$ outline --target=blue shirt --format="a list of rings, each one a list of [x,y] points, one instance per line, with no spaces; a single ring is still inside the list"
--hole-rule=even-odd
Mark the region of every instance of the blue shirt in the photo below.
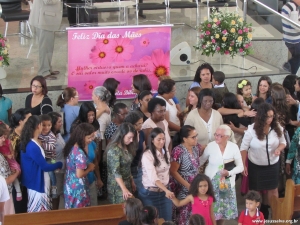
[[[95,142],[93,140],[88,146],[88,158],[90,163],[93,163],[96,156],[95,151],[97,147]],[[92,171],[87,174],[88,181],[89,179],[89,184],[91,185],[96,179],[94,171]]]
[[[2,96],[0,99],[0,121],[1,119],[4,123],[9,124],[8,115],[8,110],[12,108],[12,102],[9,98]]]
[[[69,138],[71,126],[74,121],[77,117],[78,116],[80,107],[78,106],[73,106],[66,104],[63,106],[65,107],[61,109],[64,113],[64,119],[65,127],[67,134],[64,134],[64,138],[66,142]]]

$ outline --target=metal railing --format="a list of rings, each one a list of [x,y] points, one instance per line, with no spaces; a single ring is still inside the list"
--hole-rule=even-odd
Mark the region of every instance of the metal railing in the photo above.
[[[287,21],[293,25],[300,29],[300,24],[299,24],[288,18],[282,15],[276,11],[269,7],[257,0],[249,0],[253,2],[276,15]],[[243,16],[245,21],[246,21],[247,9],[247,4],[248,0],[244,0],[243,3]]]

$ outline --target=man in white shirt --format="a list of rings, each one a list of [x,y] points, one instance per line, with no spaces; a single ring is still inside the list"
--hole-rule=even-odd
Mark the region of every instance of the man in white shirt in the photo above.
[[[7,185],[6,181],[3,176],[0,176],[0,220],[1,224],[3,222],[4,214],[4,205],[6,201],[10,199]]]

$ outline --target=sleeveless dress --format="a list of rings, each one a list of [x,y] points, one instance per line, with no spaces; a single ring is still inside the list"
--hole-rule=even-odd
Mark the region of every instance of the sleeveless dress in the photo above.
[[[192,214],[197,214],[201,215],[205,219],[206,225],[213,225],[210,212],[211,206],[213,203],[213,199],[210,195],[206,201],[201,200],[197,195],[195,198],[194,196],[194,203],[192,206]]]

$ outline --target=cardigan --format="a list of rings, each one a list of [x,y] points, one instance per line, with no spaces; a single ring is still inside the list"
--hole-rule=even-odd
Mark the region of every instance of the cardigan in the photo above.
[[[44,189],[44,172],[46,172],[53,171],[57,169],[62,168],[62,162],[57,162],[53,164],[49,164],[46,162],[44,153],[41,147],[35,140],[31,139],[31,140],[26,146],[26,151],[22,150],[21,151],[21,168],[22,172],[21,177],[22,184],[29,189],[42,193],[45,193]]]
[[[198,143],[202,145],[207,145],[209,142],[214,140],[214,135],[213,135],[217,129],[222,123],[223,125],[223,120],[221,114],[217,111],[213,109],[212,110],[211,118],[212,116],[211,130],[212,134],[211,136],[212,140],[209,139],[209,137],[208,130],[206,124],[203,123],[197,108],[192,110],[191,110],[186,119],[184,125],[189,125],[195,127],[196,130],[198,134],[197,139],[198,139]]]

